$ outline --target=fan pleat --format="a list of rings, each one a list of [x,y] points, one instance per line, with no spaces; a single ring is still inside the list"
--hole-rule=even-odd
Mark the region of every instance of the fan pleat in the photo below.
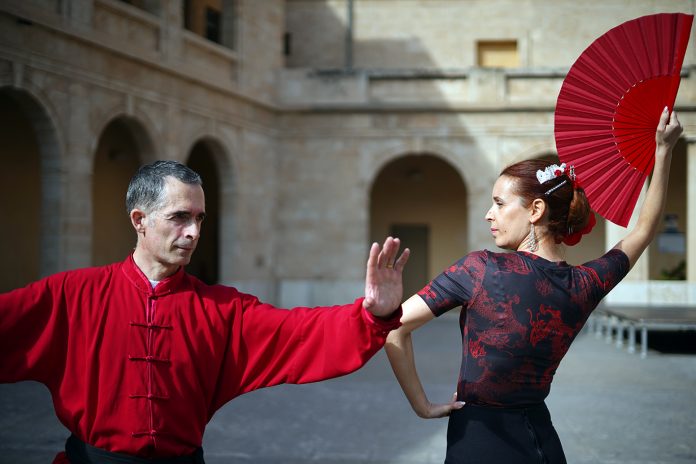
[[[578,180],[583,187],[593,209],[605,218],[622,226],[627,226],[645,180],[654,165],[655,131],[663,107],[673,107],[679,85],[681,68],[688,43],[694,16],[676,13],[649,15],[626,22],[612,29],[594,41],[574,63],[565,79],[558,97],[555,115],[555,136],[558,153],[561,161],[574,166]]]
[[[608,94],[601,92],[596,92],[589,86],[573,85],[576,83],[570,83],[566,89],[567,95],[567,99],[562,107],[558,108],[563,114],[563,110],[570,110],[569,115],[574,115],[573,110],[579,108],[585,107],[592,112],[597,111],[606,111],[610,119],[615,109],[615,105],[608,102]]]

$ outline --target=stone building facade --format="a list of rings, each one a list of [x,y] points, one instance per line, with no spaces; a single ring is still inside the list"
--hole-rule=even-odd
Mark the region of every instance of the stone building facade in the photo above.
[[[490,205],[490,191],[499,171],[512,161],[554,155],[553,118],[556,97],[569,66],[596,37],[626,20],[658,12],[694,13],[693,1],[441,0],[10,0],[0,3],[0,136],[4,142],[1,190],[6,213],[1,252],[7,264],[0,276],[0,290],[8,290],[50,273],[123,259],[136,240],[123,209],[126,183],[138,165],[165,157],[187,163],[203,175],[209,216],[191,271],[208,281],[230,284],[282,306],[323,304],[350,300],[361,294],[368,244],[396,232],[414,252],[406,280],[410,292],[469,250],[494,247],[483,216]],[[676,107],[686,131],[676,150],[668,204],[670,234],[654,244],[611,297],[614,302],[696,304],[696,246],[696,192],[696,45],[691,36]],[[624,229],[601,221],[595,231],[567,253],[571,264],[600,254],[622,237]]]

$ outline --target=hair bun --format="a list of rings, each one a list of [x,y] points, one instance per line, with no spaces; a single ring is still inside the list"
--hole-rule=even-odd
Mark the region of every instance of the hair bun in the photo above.
[[[572,246],[578,243],[583,235],[588,234],[596,224],[596,218],[590,207],[589,203],[583,189],[576,185],[574,189],[573,196],[569,205],[567,227],[567,233],[562,240],[565,244]]]

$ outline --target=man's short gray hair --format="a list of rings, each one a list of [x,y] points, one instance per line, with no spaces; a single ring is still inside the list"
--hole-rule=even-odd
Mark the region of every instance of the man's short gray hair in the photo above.
[[[197,173],[186,166],[178,162],[169,160],[157,161],[148,165],[141,166],[131,180],[127,191],[126,202],[126,207],[128,215],[133,209],[137,208],[147,212],[151,212],[161,207],[164,201],[166,181],[165,177],[172,177],[184,183],[202,185],[202,179]]]

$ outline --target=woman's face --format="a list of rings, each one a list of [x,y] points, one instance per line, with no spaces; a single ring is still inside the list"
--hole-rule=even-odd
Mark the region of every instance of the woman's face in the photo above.
[[[496,246],[504,249],[519,250],[528,235],[530,228],[531,207],[524,207],[522,198],[516,194],[514,189],[515,183],[514,177],[500,176],[494,185],[492,193],[493,204],[486,214],[485,218],[490,224]]]

